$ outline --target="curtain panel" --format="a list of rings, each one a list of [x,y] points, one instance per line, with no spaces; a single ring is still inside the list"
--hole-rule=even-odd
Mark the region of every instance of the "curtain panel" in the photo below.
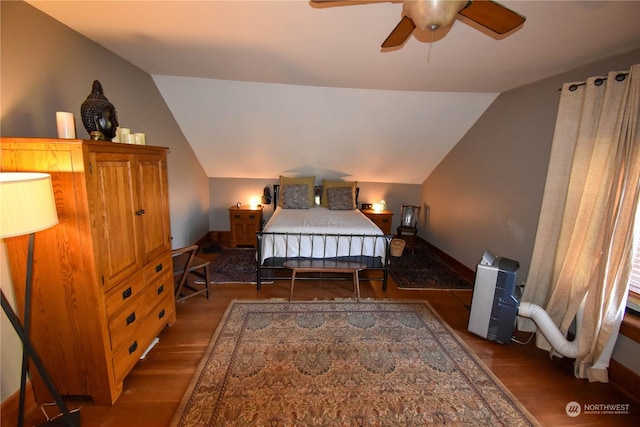
[[[624,312],[632,261],[634,222],[638,201],[640,170],[640,137],[638,132],[640,108],[640,64],[633,66],[628,73],[612,72],[605,78],[593,77],[582,83],[566,83],[562,88],[548,171],[532,258],[522,300],[542,306],[563,333],[567,333],[583,300],[585,300],[583,327],[579,334],[579,349],[574,368],[575,376],[593,381],[608,382],[607,368]],[[536,326],[531,320],[519,318],[518,329],[535,332]],[[536,339],[538,347],[554,352],[542,334],[538,332]]]

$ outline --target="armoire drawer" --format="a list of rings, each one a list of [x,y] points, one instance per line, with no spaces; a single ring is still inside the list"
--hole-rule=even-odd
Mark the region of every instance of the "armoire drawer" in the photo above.
[[[154,282],[149,284],[135,297],[118,312],[113,316],[109,318],[109,326],[112,348],[116,352],[126,339],[137,331],[140,325],[156,305],[163,300],[167,300],[167,295],[172,292],[171,285],[171,276],[168,270],[161,275],[155,278]]]
[[[146,265],[143,270],[144,283],[149,284],[168,274],[172,276],[172,259],[170,254],[168,255],[157,258],[151,262]]]
[[[113,354],[114,372],[116,381],[121,382],[137,362],[142,354],[166,323],[166,319],[171,317],[175,306],[171,294],[167,293],[162,301],[152,309],[149,315],[142,322],[136,330],[124,343],[119,349],[115,350]]]
[[[126,280],[115,288],[110,291],[106,296],[106,310],[108,318],[111,318],[126,305],[129,304],[145,291],[145,284],[142,274],[136,274]]]

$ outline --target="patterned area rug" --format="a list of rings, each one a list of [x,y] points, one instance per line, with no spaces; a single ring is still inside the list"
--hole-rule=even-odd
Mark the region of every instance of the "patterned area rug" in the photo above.
[[[473,285],[455,272],[429,248],[423,245],[416,245],[415,254],[412,255],[410,247],[405,247],[404,251],[401,257],[391,257],[389,273],[399,289],[439,289],[443,290],[460,289],[472,289]]]
[[[256,426],[420,426],[426,425],[523,426],[538,425],[534,419],[473,353],[433,311],[426,302],[299,302],[295,303],[234,301],[229,306],[171,423],[172,427],[245,425]]]
[[[223,249],[219,255],[211,262],[209,267],[211,276],[211,283],[215,284],[230,283],[248,283],[253,284],[257,283],[257,276],[256,253],[256,249]],[[269,283],[269,281],[263,281],[263,283]]]

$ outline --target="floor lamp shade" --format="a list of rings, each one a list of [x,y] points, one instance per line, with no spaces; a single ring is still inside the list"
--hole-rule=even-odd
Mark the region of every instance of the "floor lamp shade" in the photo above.
[[[4,238],[28,234],[50,228],[58,223],[55,200],[50,175],[41,173],[17,172],[13,173],[0,173],[0,237]]]
[[[34,242],[36,232],[52,227],[58,223],[56,206],[50,174],[23,172],[0,173],[0,237],[4,238],[25,235],[29,235],[25,285],[25,298],[22,324],[11,306],[4,293],[0,291],[2,298],[2,308],[23,343],[23,354],[17,426],[23,427],[26,401],[26,385],[29,360],[32,360],[46,385],[57,406],[62,410],[62,420],[52,419],[43,425],[63,425],[58,422],[63,420],[66,426],[79,426],[79,414],[77,410],[72,414],[68,409],[46,370],[42,361],[30,341],[31,306]]]

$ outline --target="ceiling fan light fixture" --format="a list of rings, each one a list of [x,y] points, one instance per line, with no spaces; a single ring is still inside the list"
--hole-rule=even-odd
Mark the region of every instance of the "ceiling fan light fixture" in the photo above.
[[[411,19],[417,27],[424,31],[428,29],[432,31],[451,25],[456,18],[457,14],[468,2],[468,0],[405,0],[403,4],[403,13]]]

